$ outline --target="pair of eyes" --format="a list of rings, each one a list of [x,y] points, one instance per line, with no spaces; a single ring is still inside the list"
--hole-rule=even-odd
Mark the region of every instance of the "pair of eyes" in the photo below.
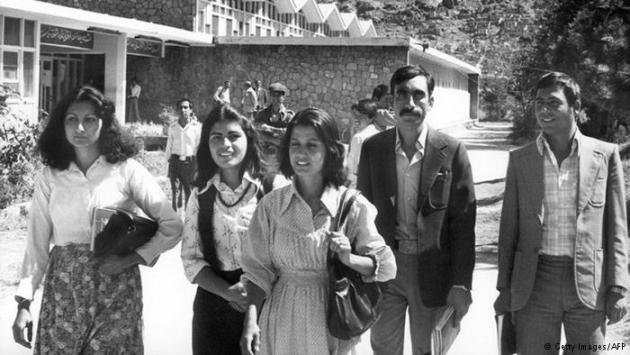
[[[305,146],[309,149],[316,149],[322,146],[322,142],[317,140],[318,141],[313,140],[315,141],[309,141],[304,144],[302,144],[298,141],[291,141],[289,145],[290,148],[296,149],[304,145]]]
[[[210,141],[215,142],[223,141],[226,137],[230,142],[234,142],[243,136],[242,134],[238,133],[230,133],[226,135],[215,133],[211,133],[210,136]]]
[[[83,122],[81,122],[85,125],[94,125],[98,123],[99,119],[98,117],[90,115],[83,117]],[[78,124],[79,120],[78,116],[72,115],[68,115],[64,118],[66,123],[74,124]]]
[[[538,107],[545,107],[553,109],[557,109],[564,104],[560,101],[556,100],[549,101],[537,100],[536,99],[535,104]]]
[[[400,90],[395,93],[395,99],[398,100],[407,100],[410,96],[412,97],[414,101],[419,101],[423,100],[426,96],[425,92],[424,92],[420,90],[409,92],[410,91]]]

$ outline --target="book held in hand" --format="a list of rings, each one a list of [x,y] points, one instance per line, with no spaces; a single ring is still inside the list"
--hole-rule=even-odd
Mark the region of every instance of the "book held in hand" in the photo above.
[[[460,327],[454,325],[455,311],[453,307],[449,306],[444,307],[442,314],[437,319],[431,333],[431,355],[445,355],[452,345],[460,330]]]
[[[139,216],[132,212],[116,208],[96,208],[93,215],[91,233],[91,249],[96,257],[111,255],[127,255],[133,252],[139,247],[148,242],[155,234],[158,228],[158,224],[153,220]]]

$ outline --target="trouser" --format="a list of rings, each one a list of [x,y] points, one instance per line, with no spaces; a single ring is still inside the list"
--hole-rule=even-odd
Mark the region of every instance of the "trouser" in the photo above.
[[[561,331],[561,326],[564,325],[567,345],[576,345],[571,354],[603,354],[603,351],[593,351],[588,349],[590,345],[603,345],[605,330],[605,312],[590,309],[581,302],[577,294],[575,284],[573,259],[566,257],[557,257],[540,255],[533,290],[524,308],[515,312],[515,325],[518,354],[529,355],[558,354],[560,349]]]
[[[184,160],[180,160],[178,155],[173,154],[169,160],[168,175],[170,179],[172,195],[172,206],[174,210],[182,206],[182,198],[181,193],[178,195],[178,188],[182,190],[185,196],[184,207],[187,203],[190,196],[190,185],[193,183],[196,170],[196,163],[193,157],[188,157]]]
[[[193,311],[192,334],[193,355],[236,355],[240,354],[240,350],[239,343],[243,328],[244,314],[233,309],[226,300],[199,287],[194,302]],[[227,272],[215,271],[219,277],[221,277],[231,284],[238,282],[242,273],[241,269]]]
[[[384,288],[382,298],[379,307],[380,316],[371,329],[371,344],[375,355],[402,355],[404,347],[405,319],[408,309],[410,318],[411,343],[414,355],[430,354],[430,336],[435,317],[440,308],[429,308],[423,304],[420,293],[418,256],[402,254],[394,251],[397,265],[397,274],[395,279],[389,282]]]
[[[128,102],[129,106],[128,107],[127,122],[140,122],[141,118],[139,113],[138,98],[129,98]]]

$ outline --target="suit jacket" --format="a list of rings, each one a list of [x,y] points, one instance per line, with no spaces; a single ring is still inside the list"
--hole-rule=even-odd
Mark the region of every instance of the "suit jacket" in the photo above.
[[[434,307],[444,305],[449,291],[453,285],[462,285],[471,288],[475,257],[475,231],[476,205],[471,167],[464,145],[454,138],[427,127],[428,131],[424,156],[422,162],[418,199],[418,213],[417,218],[420,272],[419,281],[422,300],[427,307]],[[363,145],[359,164],[357,188],[376,206],[378,213],[375,222],[379,232],[384,238],[387,244],[395,250],[396,210],[395,202],[397,189],[395,145],[396,137],[396,128],[379,133],[369,138]]]
[[[604,310],[605,298],[608,288],[613,285],[628,287],[627,229],[623,171],[617,146],[582,135],[579,147],[579,174],[577,210],[577,229],[574,257],[575,282],[580,300],[591,309]],[[534,142],[512,152],[509,159],[499,235],[499,270],[497,290],[510,293],[509,311],[515,311],[524,307],[533,289],[542,239],[544,183],[543,158]]]

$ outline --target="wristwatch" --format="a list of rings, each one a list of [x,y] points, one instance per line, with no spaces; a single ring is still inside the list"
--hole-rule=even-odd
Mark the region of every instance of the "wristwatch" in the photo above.
[[[627,292],[627,289],[621,286],[613,285],[614,286],[610,286],[609,291],[625,296]]]

